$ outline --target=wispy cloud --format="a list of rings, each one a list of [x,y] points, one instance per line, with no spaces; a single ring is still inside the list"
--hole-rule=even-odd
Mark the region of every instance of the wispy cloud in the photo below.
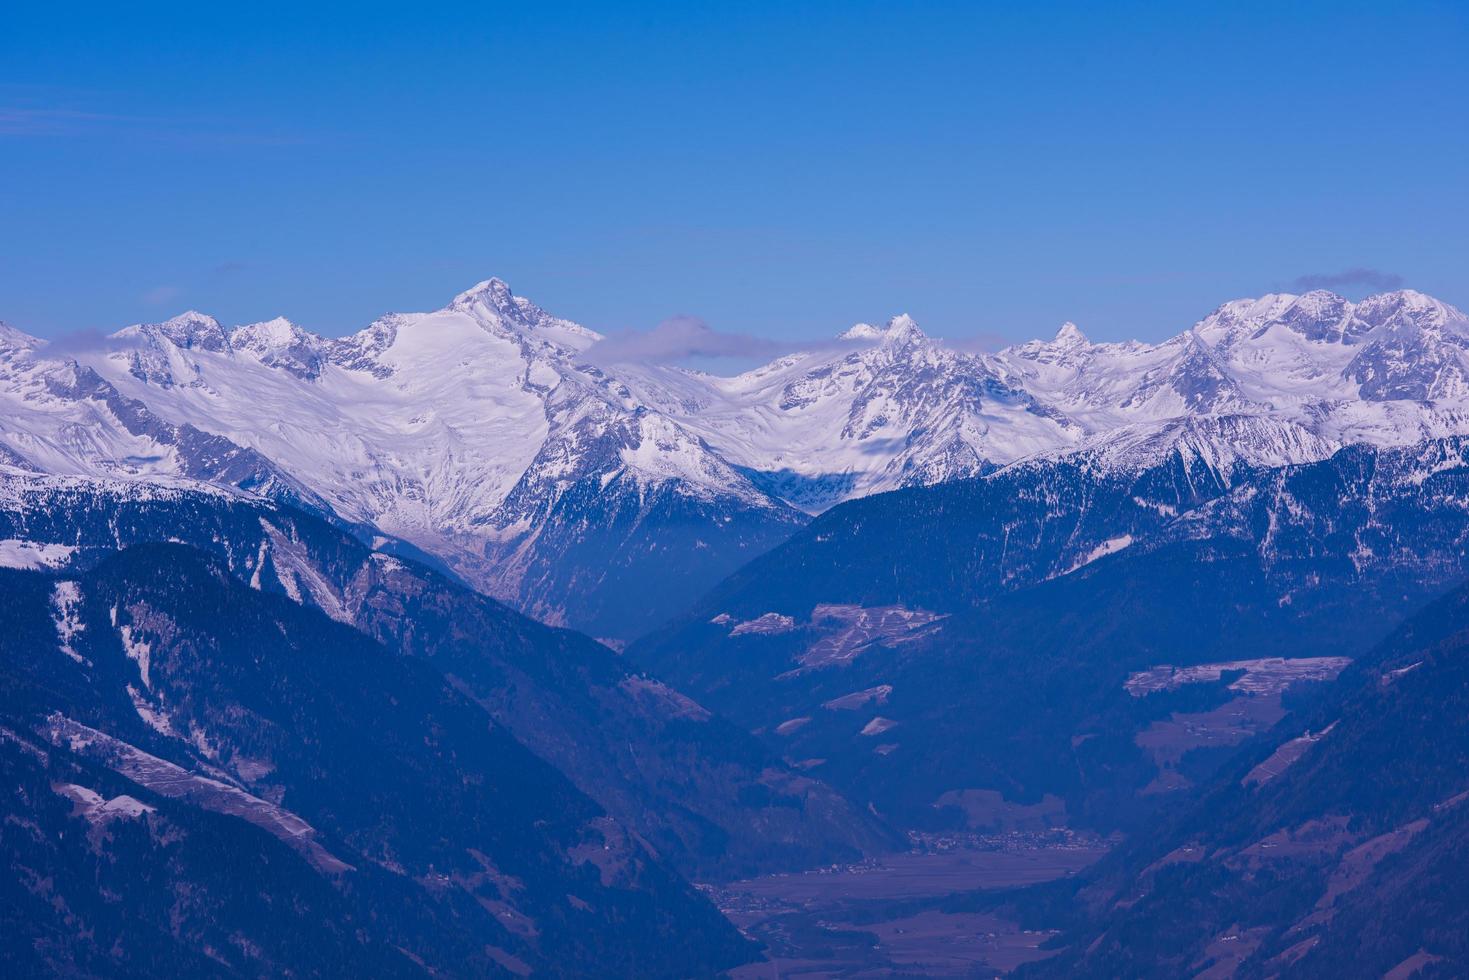
[[[124,125],[151,122],[142,118],[62,108],[44,108],[17,106],[0,106],[0,136],[16,137],[61,135],[80,129],[102,125]]]
[[[1294,280],[1291,285],[1297,291],[1302,292],[1319,289],[1333,290],[1342,288],[1357,287],[1385,290],[1394,290],[1402,287],[1404,281],[1402,276],[1380,270],[1364,267],[1353,267],[1338,273],[1319,273],[1303,275]]]
[[[217,275],[230,275],[251,270],[253,268],[251,264],[246,262],[234,260],[228,260],[215,265],[212,271]]]
[[[95,94],[78,94],[59,89],[40,88],[29,90],[24,87],[0,85],[0,139],[34,139],[94,135],[125,134],[128,139],[179,145],[296,145],[308,141],[301,136],[259,128],[234,117],[181,117],[133,114],[97,108],[97,103],[108,100]]]
[[[730,369],[743,370],[795,352],[814,353],[863,349],[881,342],[877,337],[850,339],[837,338],[778,339],[717,330],[698,317],[675,315],[649,330],[628,330],[609,335],[588,349],[584,356],[589,362],[606,366],[622,364],[672,364],[697,367],[717,372]],[[1011,339],[991,332],[951,338],[932,338],[935,344],[963,353],[986,353],[999,350],[1015,342]]]
[[[965,353],[992,353],[1003,349],[1016,343],[1013,339],[994,333],[978,333],[972,335],[957,337],[936,338],[939,343],[953,350]]]
[[[181,287],[170,285],[158,285],[144,292],[141,297],[142,301],[147,304],[157,306],[167,304],[181,295],[182,291]]]
[[[34,352],[32,356],[48,360],[65,360],[135,348],[141,345],[139,338],[111,336],[95,329],[85,329],[62,334],[51,339]]]
[[[590,362],[604,364],[633,363],[682,363],[697,359],[766,359],[776,357],[791,350],[790,344],[742,333],[716,331],[700,318],[689,316],[675,316],[646,331],[629,330],[610,335],[588,349],[586,356]]]

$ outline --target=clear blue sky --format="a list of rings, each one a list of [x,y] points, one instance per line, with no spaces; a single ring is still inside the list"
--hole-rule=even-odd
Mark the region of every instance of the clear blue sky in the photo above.
[[[195,307],[235,323],[284,314],[326,334],[356,330],[384,311],[436,308],[469,283],[496,274],[555,312],[603,330],[645,328],[673,314],[697,315],[722,330],[786,338],[831,335],[852,322],[908,310],[933,334],[1032,337],[1072,318],[1096,338],[1163,337],[1225,300],[1360,266],[1469,306],[1469,2],[1413,3],[716,3],[316,5],[312,13],[264,4],[5,4],[0,11],[0,318],[38,334],[114,327]]]

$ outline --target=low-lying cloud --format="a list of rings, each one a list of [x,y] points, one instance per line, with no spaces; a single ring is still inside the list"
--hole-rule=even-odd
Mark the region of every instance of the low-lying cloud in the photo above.
[[[59,138],[93,135],[161,143],[210,146],[292,146],[308,142],[306,135],[267,132],[241,126],[239,120],[230,116],[186,118],[172,118],[80,109],[69,104],[43,105],[24,100],[13,101],[17,93],[14,86],[0,86],[0,139],[26,139]],[[310,138],[315,141],[321,134],[312,134]],[[64,91],[56,95],[66,98]]]
[[[68,360],[98,354],[135,349],[142,344],[139,338],[127,336],[119,337],[94,329],[84,329],[66,333],[50,339],[42,346],[32,352],[32,356],[49,360]]]
[[[672,364],[705,359],[768,359],[790,352],[792,345],[743,333],[717,331],[700,318],[689,316],[674,316],[645,331],[628,330],[609,335],[588,349],[585,356],[590,362],[603,364],[650,363]]]
[[[982,333],[964,336],[937,338],[937,342],[950,349],[963,353],[977,354],[997,352],[1016,343],[1013,339],[996,333]]]
[[[1338,273],[1319,273],[1303,275],[1294,280],[1292,285],[1295,290],[1303,292],[1319,289],[1333,290],[1348,287],[1364,287],[1382,290],[1393,290],[1401,288],[1404,282],[1402,276],[1380,270],[1363,267],[1354,267]]]
[[[736,332],[718,331],[699,317],[675,315],[650,330],[627,330],[607,336],[586,351],[584,357],[588,362],[605,366],[624,364],[670,364],[699,367],[716,372],[727,369],[744,370],[796,352],[815,353],[828,351],[861,349],[880,342],[876,337],[849,339],[833,338],[777,339]],[[1007,347],[1015,341],[997,334],[979,333],[955,338],[933,338],[935,343],[962,353],[988,353]]]

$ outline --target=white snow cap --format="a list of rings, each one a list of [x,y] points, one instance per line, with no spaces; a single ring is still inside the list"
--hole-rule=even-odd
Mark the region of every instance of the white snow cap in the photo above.
[[[492,277],[478,283],[457,295],[450,305],[450,309],[466,309],[478,303],[482,303],[492,308],[502,308],[514,301],[513,293],[507,283],[497,277]]]
[[[38,346],[39,340],[5,323],[0,320],[0,348],[27,350]]]
[[[255,345],[268,346],[288,345],[309,336],[307,332],[285,317],[279,316],[269,320],[235,327],[231,335],[235,346]]]
[[[1067,346],[1089,345],[1089,340],[1074,322],[1067,321],[1060,327],[1055,335],[1053,342],[1058,345]]]
[[[858,323],[841,334],[838,339],[845,341],[868,340],[880,341],[884,344],[924,339],[925,335],[908,314],[901,314],[891,318],[882,328],[869,323]]]
[[[883,335],[884,343],[894,343],[925,339],[925,335],[912,318],[906,313],[894,317],[889,321]]]

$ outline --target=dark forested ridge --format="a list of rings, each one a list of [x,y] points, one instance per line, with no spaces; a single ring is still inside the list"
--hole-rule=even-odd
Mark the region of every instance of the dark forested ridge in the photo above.
[[[1215,968],[1243,977],[1381,976],[1398,967],[1422,977],[1457,977],[1469,972],[1469,894],[1464,873],[1469,861],[1469,589],[1459,589],[1409,619],[1389,639],[1352,665],[1323,696],[1282,721],[1270,735],[1224,767],[1193,804],[1134,838],[1087,877],[1075,894],[1084,919],[1065,937],[1063,954],[1031,969],[1036,976],[1174,976]]]
[[[545,626],[414,561],[373,551],[350,534],[308,514],[266,502],[195,490],[143,492],[129,485],[10,479],[0,497],[0,536],[64,543],[73,549],[70,565],[83,568],[135,543],[178,539],[215,555],[237,579],[265,592],[285,596],[362,630],[401,655],[426,660],[514,734],[691,876],[717,878],[852,859],[893,846],[895,835],[813,777],[793,771],[755,738],[579,633]]]
[[[333,955],[316,941],[343,946],[340,963],[360,962],[371,973],[408,971],[581,973],[589,969],[682,976],[749,957],[749,948],[728,923],[641,842],[426,663],[394,654],[357,631],[284,598],[262,594],[235,580],[220,562],[179,545],[146,545],[129,549],[75,579],[7,571],[0,575],[0,602],[5,606],[5,751],[21,786],[1,841],[13,887],[9,934],[37,934],[38,942],[9,944],[8,954],[64,972],[72,960],[90,969],[148,974],[176,947],[180,955],[165,972],[191,973],[190,964],[214,960],[220,970],[269,973]],[[233,861],[234,875],[222,876],[210,856]],[[321,926],[304,932],[298,917],[309,911]]]
[[[0,569],[6,615],[2,751],[16,787],[0,842],[16,878],[5,907],[20,941],[6,955],[26,972],[237,975],[356,967],[366,973],[704,975],[762,954],[706,896],[786,952],[842,935],[858,972],[875,962],[860,922],[822,925],[826,910],[741,920],[742,896],[832,880],[876,882],[889,859],[929,869],[947,847],[1021,847],[1121,845],[1089,875],[1026,892],[925,898],[930,913],[1010,916],[1041,931],[1066,926],[1027,970],[1100,975],[1333,973],[1345,964],[1422,965],[1450,975],[1462,952],[1433,922],[1457,923],[1461,758],[1424,749],[1457,730],[1462,593],[1396,625],[1469,576],[1468,473],[1461,439],[1442,439],[1392,451],[1355,446],[1317,464],[1218,470],[1181,451],[1130,474],[1079,458],[1037,461],[971,481],[895,492],[841,505],[704,597],[682,619],[620,654],[580,634],[540,624],[426,566],[290,505],[219,489],[10,474],[0,489],[0,541],[23,571]],[[322,921],[316,950],[282,911],[286,906]],[[989,888],[980,872],[951,887]]]
[[[1463,501],[1469,479],[1456,441],[1392,453],[1353,448],[1317,465],[1235,474],[1236,483],[1188,506],[1178,487],[1205,485],[1177,459],[1128,482],[1065,462],[1026,482],[1013,475],[879,496],[842,506],[708,595],[684,621],[633,646],[627,655],[716,710],[761,733],[773,750],[905,826],[991,825],[1045,804],[1054,820],[1062,803],[1070,824],[1106,831],[1124,827],[1196,784],[1249,737],[1271,728],[1288,703],[1379,641],[1399,619],[1469,575]],[[1188,508],[1165,519],[1155,505],[1167,489],[1170,507]],[[1212,668],[1197,671],[1166,681],[1170,668]],[[1155,669],[1166,682],[1146,686]],[[967,569],[968,591],[955,584]]]

